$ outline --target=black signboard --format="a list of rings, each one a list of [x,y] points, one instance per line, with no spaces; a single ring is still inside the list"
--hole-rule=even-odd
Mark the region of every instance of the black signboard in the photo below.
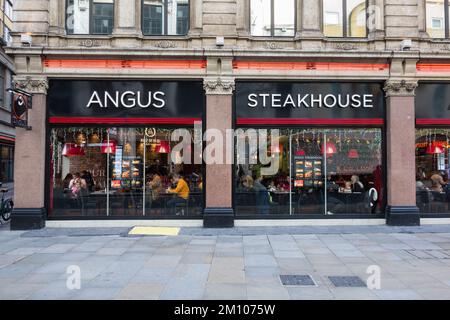
[[[416,118],[419,119],[450,119],[450,83],[421,83],[416,90],[415,108]]]
[[[238,118],[295,118],[318,119],[356,119],[360,118],[371,119],[383,119],[385,102],[381,83],[351,83],[335,82],[331,83],[305,82],[237,82],[236,87],[236,114]]]
[[[204,103],[202,82],[198,81],[146,81],[70,80],[51,80],[49,84],[48,99],[48,109],[50,117],[81,117],[104,118],[197,118],[202,116]]]
[[[15,89],[16,90],[11,90],[12,94],[12,105],[11,120],[11,124],[15,127],[21,127],[29,129],[28,122],[28,109],[31,109],[32,105],[32,95],[24,91]]]

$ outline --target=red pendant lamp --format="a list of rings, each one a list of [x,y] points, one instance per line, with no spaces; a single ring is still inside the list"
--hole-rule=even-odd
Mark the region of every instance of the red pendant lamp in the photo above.
[[[429,145],[426,150],[426,154],[440,154],[444,153],[444,148],[440,145],[437,143],[433,143]]]
[[[321,152],[323,155],[326,151],[326,154],[331,156],[332,155],[336,153],[337,151],[335,144],[332,142],[327,142],[326,145],[326,149],[325,151],[324,146],[323,144],[321,148]]]
[[[116,141],[112,140],[109,140],[109,144],[107,140],[104,140],[101,145],[101,153],[106,154],[116,153]]]
[[[352,159],[356,159],[359,158],[359,154],[357,150],[355,149],[350,149],[348,153],[348,158]]]
[[[158,144],[155,150],[156,153],[169,153],[170,151],[170,145],[168,141],[161,141],[159,145]]]
[[[77,145],[74,143],[65,143],[62,151],[62,155],[65,156],[69,157],[72,156],[83,156],[85,155],[85,151],[82,147]]]

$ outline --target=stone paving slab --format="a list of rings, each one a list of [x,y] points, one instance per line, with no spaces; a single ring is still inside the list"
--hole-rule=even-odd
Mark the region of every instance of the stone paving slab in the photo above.
[[[450,226],[436,226],[408,227],[367,226],[363,227],[304,227],[216,229],[182,228],[179,236],[160,236],[130,237],[126,234],[129,228],[101,229],[97,228],[47,229],[22,232],[11,232],[5,226],[0,227],[0,239],[3,240],[0,252],[0,299],[259,299],[450,299]],[[366,287],[352,288],[337,288],[329,280],[329,276],[358,277],[365,283],[369,275],[366,270],[370,266],[378,266],[381,273],[380,288],[372,290]],[[308,287],[291,285],[285,286],[280,281],[279,275],[310,275],[317,285]],[[79,266],[81,273],[81,288],[72,290],[67,287],[68,266]]]

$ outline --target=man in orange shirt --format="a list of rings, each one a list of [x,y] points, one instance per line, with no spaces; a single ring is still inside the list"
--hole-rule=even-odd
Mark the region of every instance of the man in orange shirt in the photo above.
[[[186,206],[189,196],[190,191],[189,187],[187,183],[181,175],[177,174],[174,174],[169,177],[171,182],[177,186],[174,188],[168,188],[166,192],[174,194],[174,198],[168,201],[167,204],[170,209],[171,214],[175,211],[175,207],[179,204]]]

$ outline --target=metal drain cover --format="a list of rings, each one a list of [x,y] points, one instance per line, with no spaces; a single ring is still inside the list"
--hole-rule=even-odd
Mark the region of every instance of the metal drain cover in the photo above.
[[[283,285],[288,286],[315,286],[315,284],[311,276],[307,275],[280,275],[280,279]]]
[[[356,276],[328,276],[329,280],[332,282],[335,287],[366,287],[366,283],[360,278]]]

